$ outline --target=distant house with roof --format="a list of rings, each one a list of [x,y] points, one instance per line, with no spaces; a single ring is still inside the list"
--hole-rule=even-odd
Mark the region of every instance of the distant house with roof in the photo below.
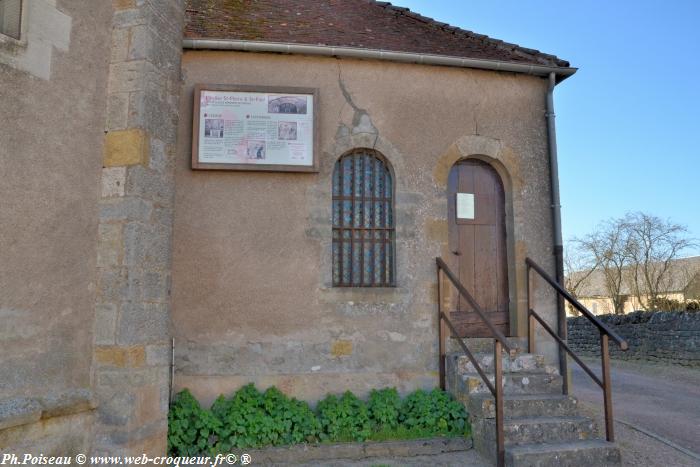
[[[667,274],[660,282],[658,298],[683,303],[700,300],[700,256],[676,259],[670,263]],[[612,297],[606,286],[605,275],[602,270],[596,269],[582,280],[575,292],[578,300],[591,311],[595,314],[607,314],[615,312]],[[634,267],[625,267],[622,273],[622,285],[620,292],[625,314],[634,311],[644,309],[648,304],[650,296],[643,286],[635,287],[634,273]],[[574,277],[581,277],[587,275],[590,271],[578,271],[573,273]],[[573,309],[567,305],[567,314],[573,314]]]

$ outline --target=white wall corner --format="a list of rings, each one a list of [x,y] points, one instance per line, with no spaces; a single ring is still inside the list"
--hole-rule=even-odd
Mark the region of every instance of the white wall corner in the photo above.
[[[0,62],[14,68],[25,71],[41,79],[49,80],[51,76],[51,69],[54,47],[63,52],[69,51],[72,23],[72,18],[66,14],[57,9],[55,0],[24,0],[23,5],[21,36],[20,41],[0,41]]]

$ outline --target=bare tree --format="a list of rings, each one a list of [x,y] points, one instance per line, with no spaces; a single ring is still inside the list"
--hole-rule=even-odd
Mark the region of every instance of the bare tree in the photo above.
[[[579,298],[579,293],[588,285],[590,277],[597,268],[598,264],[594,258],[582,247],[579,240],[574,239],[567,242],[564,248],[564,257],[565,287],[570,294],[575,298]],[[566,304],[569,310],[574,316],[578,316],[579,312],[568,301]]]
[[[627,296],[623,292],[625,269],[630,263],[629,233],[625,219],[611,219],[600,224],[596,231],[581,239],[576,240],[580,246],[581,250],[587,253],[600,270],[603,276],[603,280],[606,291],[613,304],[613,309],[616,314],[624,314],[624,306]]]
[[[589,278],[598,267],[599,263],[594,256],[588,254],[587,249],[582,246],[580,240],[574,239],[565,244],[564,253],[565,287],[574,298],[578,298],[579,294],[583,287],[587,285]]]
[[[688,237],[687,227],[640,212],[628,214],[625,218],[624,223],[629,236],[628,249],[631,264],[629,278],[631,287],[642,308],[646,310],[658,307],[661,295],[671,290],[674,274],[671,268],[682,252],[688,248],[695,245],[694,241]]]

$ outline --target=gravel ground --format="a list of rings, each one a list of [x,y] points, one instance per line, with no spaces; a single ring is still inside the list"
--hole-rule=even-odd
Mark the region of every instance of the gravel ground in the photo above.
[[[700,467],[700,462],[661,442],[649,436],[620,423],[616,422],[614,426],[616,440],[621,450],[623,467],[687,467]],[[597,420],[601,432],[600,437],[605,438],[602,409],[580,400],[580,407],[582,414]]]
[[[631,423],[674,442],[683,447],[697,452],[700,439],[700,369],[656,363],[644,363],[614,360],[611,363],[611,377],[613,384],[613,399],[614,415],[617,420]],[[573,361],[571,365],[574,387],[573,393],[581,400],[596,405],[602,405],[602,391]],[[600,368],[600,360],[585,359],[594,371]]]
[[[613,382],[613,402],[615,422],[615,436],[622,450],[623,466],[700,466],[700,461],[652,437],[616,421],[621,420],[633,424],[696,453],[700,450],[700,369],[659,363],[611,360],[611,378]],[[578,399],[585,414],[596,419],[604,435],[602,392],[574,362],[570,362],[574,385],[573,393]],[[585,358],[585,363],[595,370],[600,367],[600,360]]]

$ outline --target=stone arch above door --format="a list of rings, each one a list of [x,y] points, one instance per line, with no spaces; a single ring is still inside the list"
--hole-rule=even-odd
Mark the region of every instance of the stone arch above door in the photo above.
[[[508,192],[521,186],[519,175],[519,162],[513,150],[498,139],[480,135],[465,135],[455,141],[439,159],[433,173],[434,179],[439,186],[446,187],[449,172],[454,164],[459,160],[471,157],[478,158],[487,162],[493,166],[499,174],[504,184],[508,196]]]
[[[527,255],[527,247],[523,239],[523,233],[517,226],[515,219],[523,217],[522,184],[520,176],[520,163],[516,153],[499,139],[478,135],[465,135],[453,143],[438,160],[433,172],[434,181],[441,191],[447,192],[448,178],[450,171],[460,160],[471,159],[478,159],[489,164],[500,176],[505,191],[506,239],[509,298],[510,302],[510,335],[522,335],[526,318],[525,259]],[[450,257],[449,244],[445,242],[441,251],[442,257],[446,259]]]

